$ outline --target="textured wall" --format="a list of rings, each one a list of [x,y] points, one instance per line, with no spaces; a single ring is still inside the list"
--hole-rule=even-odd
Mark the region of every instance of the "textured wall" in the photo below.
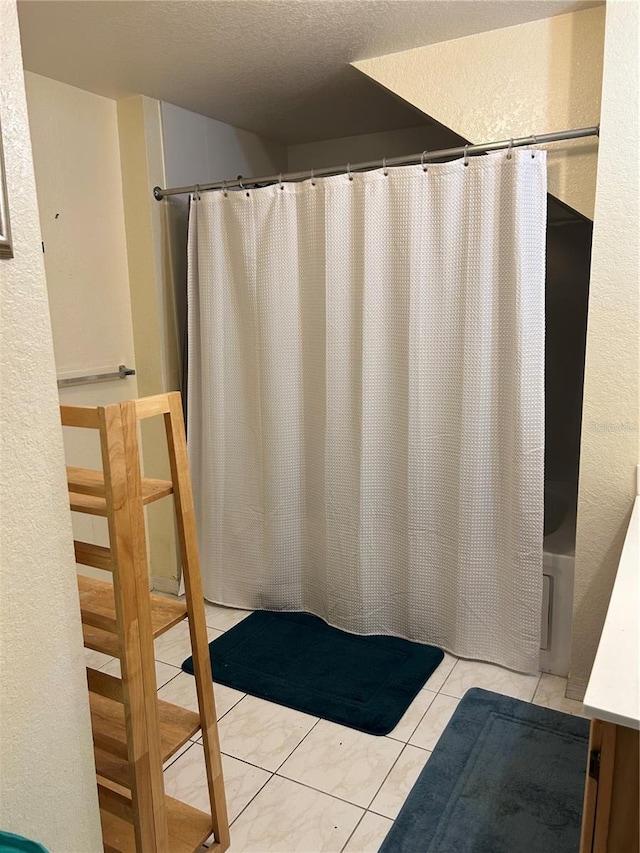
[[[43,263],[16,10],[13,0],[0,2],[0,76],[2,80],[1,115],[15,258],[0,261],[1,291],[1,484],[2,559],[0,573],[2,616],[0,623],[0,827],[40,840],[52,853],[91,853],[102,849],[98,812],[79,611],[57,399],[52,340]]]
[[[348,162],[355,163],[381,159],[383,157],[401,156],[439,147],[449,147],[456,144],[455,137],[451,132],[438,125],[429,123],[416,127],[370,134],[366,134],[288,146],[288,171],[295,171],[344,165]]]
[[[569,690],[572,695],[582,697],[593,662],[635,494],[635,466],[639,459],[639,271],[640,265],[638,151],[638,60],[640,21],[640,5],[628,0],[608,0],[602,100],[601,130],[592,257],[580,471],[573,637]]]
[[[354,63],[355,67],[460,135],[475,143],[597,124],[599,119],[605,5],[593,9],[506,28]],[[549,191],[585,215],[593,217],[597,146],[594,140],[577,140],[551,147],[548,158]]]

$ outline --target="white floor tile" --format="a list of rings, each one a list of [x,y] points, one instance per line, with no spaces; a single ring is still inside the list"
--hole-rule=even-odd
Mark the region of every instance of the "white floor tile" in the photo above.
[[[362,809],[275,775],[246,808],[231,828],[231,847],[228,853],[339,853],[363,814]]]
[[[205,601],[205,621],[208,626],[223,631],[225,631],[243,621],[252,611],[239,609],[213,604]]]
[[[411,737],[431,703],[437,694],[428,690],[421,689],[397,725],[387,736],[391,738],[405,742],[409,741]]]
[[[161,661],[156,661],[155,663],[157,688],[161,688],[182,671],[178,667],[172,666]],[[103,666],[100,670],[120,679],[121,675],[120,661],[114,658],[108,663]]]
[[[172,764],[184,753],[189,749],[192,744],[192,741],[188,741],[180,747],[163,765],[163,769],[165,770]]]
[[[566,678],[553,675],[544,672],[541,676],[539,684],[533,698],[533,704],[553,709],[578,716],[586,717],[583,710],[583,706],[581,702],[567,698],[565,694],[567,682]]]
[[[164,772],[165,791],[168,795],[187,803],[203,811],[210,811],[203,749],[200,744],[193,744]],[[222,761],[225,791],[230,822],[234,820],[260,789],[270,779],[271,773],[223,754]]]
[[[175,678],[158,691],[158,697],[163,700],[193,711],[198,711],[198,706],[195,677],[180,670]],[[214,692],[218,720],[241,700],[245,694],[226,686],[214,683]]]
[[[100,652],[85,648],[84,651],[85,665],[94,669],[98,669],[116,659]]]
[[[429,751],[433,750],[439,738],[446,727],[460,700],[440,693],[436,696],[410,740],[410,744]]]
[[[462,698],[468,689],[477,687],[526,701],[531,701],[537,686],[540,674],[532,675],[517,673],[489,663],[462,660],[458,660],[441,688],[439,692],[455,698]]]
[[[275,771],[292,752],[317,722],[317,718],[249,695],[245,695],[220,721],[219,728],[222,751],[228,754],[268,770]]]
[[[322,719],[279,770],[279,774],[360,806],[367,807],[403,748],[402,743],[389,738],[372,736]]]
[[[393,821],[372,812],[366,812],[343,850],[343,853],[377,853],[384,839],[388,833],[393,823]]]
[[[437,693],[441,688],[458,659],[445,651],[443,660],[424,685],[423,688],[424,689]]]
[[[393,820],[396,818],[410,791],[428,760],[431,753],[425,750],[411,745],[406,745],[370,806],[370,810]]]
[[[155,640],[155,658],[160,661],[180,668],[184,660],[191,655],[191,647],[189,633],[189,627],[187,621],[183,621],[175,626]],[[207,630],[209,642],[222,635],[222,632],[209,628]]]

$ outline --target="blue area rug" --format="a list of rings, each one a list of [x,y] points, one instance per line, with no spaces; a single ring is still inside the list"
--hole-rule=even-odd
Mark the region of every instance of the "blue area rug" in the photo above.
[[[399,815],[378,853],[578,853],[588,744],[589,721],[480,689],[474,688],[466,693],[406,801]]]
[[[393,637],[353,635],[334,628],[310,614],[257,611],[209,644],[214,681],[267,700],[371,734],[385,735],[395,727],[418,692],[443,658],[443,652],[433,647]],[[192,657],[182,664],[183,671],[193,673]]]

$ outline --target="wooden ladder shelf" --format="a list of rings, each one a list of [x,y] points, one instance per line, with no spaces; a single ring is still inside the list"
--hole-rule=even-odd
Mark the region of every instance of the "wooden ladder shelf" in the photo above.
[[[88,667],[87,673],[104,848],[107,853],[194,853],[213,834],[212,852],[223,853],[230,844],[193,505],[180,394],[176,392],[100,407],[61,406],[62,426],[94,429],[99,431],[103,471],[69,467],[67,473],[71,510],[107,518],[110,547],[75,541],[76,562],[112,573],[112,583],[78,575],[78,584],[85,646],[120,659],[121,679]],[[143,506],[173,494],[185,590],[185,603],[150,594]],[[188,619],[199,713],[157,700],[153,640],[184,619]],[[210,815],[164,795],[162,764],[198,731],[202,731]],[[141,477],[138,437],[139,421],[151,417],[163,417],[171,472],[171,481]]]

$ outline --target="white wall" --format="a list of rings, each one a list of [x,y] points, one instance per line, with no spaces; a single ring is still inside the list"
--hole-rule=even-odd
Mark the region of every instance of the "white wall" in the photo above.
[[[1,516],[2,532],[0,648],[0,827],[39,840],[53,853],[93,853],[102,850],[79,609],[55,377],[54,357],[41,243],[15,0],[0,2],[0,78],[2,82],[0,108],[15,259],[0,260],[1,413]]]
[[[287,170],[287,152],[283,144],[167,103],[162,102],[162,121],[165,173],[168,186],[183,186],[232,179],[240,174],[248,178]]]
[[[598,124],[599,117],[605,6],[602,6],[591,9],[496,30],[354,63],[355,67],[460,135],[475,143]],[[549,192],[593,219],[597,141],[585,139],[551,145],[548,158]]]
[[[26,71],[25,79],[41,230],[46,251],[44,257],[57,374],[59,378],[115,371],[119,364],[136,367],[134,350],[117,122],[116,101]],[[60,403],[75,405],[104,405],[139,396],[136,376],[120,381],[100,382],[60,390]],[[90,430],[63,429],[67,464],[96,468],[102,467],[98,435]],[[74,537],[108,546],[107,520],[91,516],[72,514]],[[80,572],[107,579],[111,576],[84,566]]]
[[[57,370],[60,375],[77,375],[115,369],[121,362],[133,367],[135,363],[125,233],[116,101],[28,72],[25,77],[41,227],[45,248],[45,263]],[[106,403],[136,397],[137,387],[135,377],[127,380],[77,388],[62,395],[65,402]]]
[[[626,0],[607,0],[601,127],[592,256],[580,469],[573,632],[569,693],[581,699],[594,659],[636,490],[634,469],[639,459],[639,388],[640,296],[639,292],[640,228],[638,69],[640,22],[640,4]]]
[[[427,124],[416,127],[370,134],[366,134],[288,146],[288,171],[302,171],[312,168],[319,168],[381,159],[387,157],[401,156],[449,146],[451,142],[451,132],[435,124]]]

